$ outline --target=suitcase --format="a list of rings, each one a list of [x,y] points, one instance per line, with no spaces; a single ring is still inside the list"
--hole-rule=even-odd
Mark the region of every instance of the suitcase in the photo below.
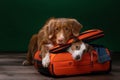
[[[52,49],[50,51],[50,63],[48,68],[44,68],[42,65],[42,60],[39,56],[40,51],[38,51],[35,53],[34,60],[34,65],[37,70],[41,73],[46,75],[59,76],[64,76],[79,75],[86,74],[97,73],[106,72],[104,73],[108,72],[107,73],[111,71],[111,66],[110,51],[106,48],[102,46],[98,45],[92,45],[95,49],[89,53],[87,52],[82,56],[82,60],[78,61],[73,60],[73,59],[70,53],[65,50],[68,46],[69,47],[72,42],[74,42],[74,39],[71,39],[66,45],[60,46],[56,46]],[[84,32],[77,38],[79,39],[83,39],[81,40],[86,41],[88,42],[96,38],[99,38],[103,36],[104,35],[102,31],[100,30],[89,30]],[[103,57],[101,58],[102,60],[99,59],[101,56],[102,55],[98,53],[104,53]],[[104,55],[108,55],[107,56],[105,59]]]

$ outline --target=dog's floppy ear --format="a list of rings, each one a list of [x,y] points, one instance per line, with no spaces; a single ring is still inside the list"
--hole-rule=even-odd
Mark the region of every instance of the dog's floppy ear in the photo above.
[[[56,18],[50,18],[47,22],[45,26],[45,32],[49,39],[51,39],[53,37],[54,33],[54,27],[53,29],[55,21],[54,19]]]
[[[79,37],[79,33],[82,27],[83,27],[76,19],[72,19],[70,20],[72,24],[72,31],[73,35],[77,37],[78,35]]]

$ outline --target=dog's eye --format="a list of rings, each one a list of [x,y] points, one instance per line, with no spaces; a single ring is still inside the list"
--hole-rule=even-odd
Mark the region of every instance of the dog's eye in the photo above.
[[[76,49],[79,50],[81,48],[78,46],[76,46]]]
[[[69,30],[66,26],[65,30],[68,31]]]
[[[57,31],[60,29],[58,28],[54,29]]]

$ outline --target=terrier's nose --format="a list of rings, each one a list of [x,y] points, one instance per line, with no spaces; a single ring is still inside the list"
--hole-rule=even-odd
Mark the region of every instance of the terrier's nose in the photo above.
[[[74,58],[77,60],[81,59],[80,58],[80,56],[78,55]]]

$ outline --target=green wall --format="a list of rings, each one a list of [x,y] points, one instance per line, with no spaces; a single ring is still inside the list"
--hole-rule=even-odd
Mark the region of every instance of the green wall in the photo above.
[[[102,44],[109,48],[110,50],[119,51],[120,47],[119,48],[120,42],[119,43],[120,39],[120,7],[119,5],[120,1],[118,0],[0,0],[0,51],[27,51],[27,46],[30,38],[32,34],[36,33],[44,24],[46,20],[50,17],[66,17],[75,18],[85,27],[81,30],[84,31],[88,29],[98,28],[103,30],[105,34],[105,37],[95,41],[93,42],[97,44]]]

